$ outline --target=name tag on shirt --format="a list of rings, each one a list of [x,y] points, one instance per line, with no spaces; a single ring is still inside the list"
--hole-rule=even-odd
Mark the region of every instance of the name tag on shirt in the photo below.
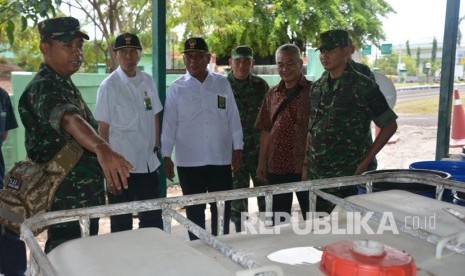
[[[226,109],[226,98],[222,96],[218,95],[217,98],[217,104],[219,109]]]
[[[145,94],[144,101],[144,105],[146,110],[152,110],[152,106],[151,99],[147,94],[146,90],[144,93]]]

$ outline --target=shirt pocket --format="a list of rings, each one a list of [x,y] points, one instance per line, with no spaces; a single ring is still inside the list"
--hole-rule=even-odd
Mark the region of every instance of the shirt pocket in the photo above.
[[[183,95],[178,98],[178,103],[177,110],[179,119],[181,122],[185,121],[189,121],[195,118],[198,114],[198,113],[202,112],[202,102],[201,98],[193,95]]]
[[[112,119],[112,123],[115,127],[122,128],[129,128],[136,123],[137,119],[138,113],[135,109],[135,108],[131,102],[127,101],[126,103],[119,102],[114,105],[113,114],[114,118]],[[142,108],[144,107],[139,107]]]
[[[344,93],[338,93],[334,100],[334,105],[332,109],[332,110],[336,111],[339,116],[347,116],[355,112],[357,107],[355,98],[352,94]]]

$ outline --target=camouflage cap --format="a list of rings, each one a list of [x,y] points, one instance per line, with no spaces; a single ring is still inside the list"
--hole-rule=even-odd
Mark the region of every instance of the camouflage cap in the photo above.
[[[316,49],[320,50],[323,49],[327,50],[331,50],[334,49],[339,46],[348,46],[349,44],[349,39],[348,32],[344,30],[336,29],[335,30],[331,30],[324,32],[320,34],[320,44],[318,48]]]
[[[142,50],[141,44],[139,39],[137,35],[129,33],[123,33],[116,38],[113,50],[117,51],[116,50],[124,48],[135,48],[141,50]]]
[[[231,58],[233,59],[246,58],[253,59],[253,51],[250,47],[243,45],[244,46],[239,46],[232,50],[231,54]]]
[[[71,17],[60,17],[58,18],[47,19],[38,23],[38,30],[42,41],[48,38],[61,41],[66,42],[70,41],[76,37],[81,37],[89,41],[89,36],[86,34],[80,31],[80,25],[79,21],[75,18]]]
[[[182,53],[193,51],[202,52],[209,52],[207,44],[203,38],[199,37],[193,37],[188,39],[187,39],[184,44],[184,50]]]

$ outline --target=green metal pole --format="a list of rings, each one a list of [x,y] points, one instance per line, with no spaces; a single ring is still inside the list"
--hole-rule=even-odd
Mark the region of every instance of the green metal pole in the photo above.
[[[436,160],[440,160],[449,156],[450,135],[452,99],[454,84],[454,78],[455,62],[458,27],[460,4],[460,0],[448,0],[447,5],[445,19],[445,27],[443,43],[440,90],[439,101],[438,123],[436,151]]]
[[[158,89],[159,97],[163,105],[164,105],[166,97],[166,0],[152,0],[152,65],[152,74]],[[159,154],[159,158],[162,163],[159,171],[160,197],[166,197],[166,178],[163,166],[163,160]],[[160,116],[160,125],[162,122],[163,114],[161,111]]]

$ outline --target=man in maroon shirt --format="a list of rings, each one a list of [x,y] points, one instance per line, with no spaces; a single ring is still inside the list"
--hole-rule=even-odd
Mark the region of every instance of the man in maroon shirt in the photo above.
[[[301,181],[302,173],[305,157],[307,132],[309,113],[309,92],[311,84],[302,73],[303,64],[299,47],[292,44],[285,44],[278,48],[275,56],[279,74],[281,78],[280,83],[269,90],[264,99],[255,125],[261,132],[259,160],[257,171],[257,177],[261,180],[267,179],[269,184],[277,184]],[[292,203],[292,193],[273,195],[273,221],[275,225],[283,221],[282,212],[290,214]],[[309,192],[298,192],[297,196],[304,220],[309,210]],[[275,221],[276,214],[281,217],[280,221]]]

